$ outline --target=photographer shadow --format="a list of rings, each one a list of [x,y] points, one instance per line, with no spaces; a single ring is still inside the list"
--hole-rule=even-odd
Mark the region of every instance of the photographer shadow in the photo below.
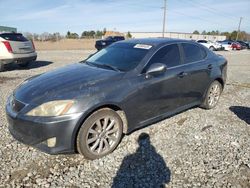
[[[138,142],[139,146],[135,153],[127,156],[123,159],[122,163],[113,181],[112,188],[123,187],[129,188],[132,187],[144,187],[142,188],[151,187],[165,187],[165,183],[166,184],[170,182],[171,173],[164,160],[157,152],[154,146],[151,144],[149,134],[143,133],[138,137]]]
[[[232,106],[228,108],[231,110],[229,111],[231,111],[236,115],[237,115],[238,118],[244,121],[248,124],[250,124],[250,109],[249,107],[239,106]]]

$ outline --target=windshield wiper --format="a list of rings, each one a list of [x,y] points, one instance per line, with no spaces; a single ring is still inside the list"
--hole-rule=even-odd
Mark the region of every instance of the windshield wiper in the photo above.
[[[122,71],[116,67],[113,66],[108,64],[97,64],[103,67],[107,67],[107,68],[120,72]]]
[[[97,67],[99,65],[96,64],[85,60],[85,61],[82,62],[85,63],[88,65]]]
[[[121,72],[121,70],[111,65],[107,64],[100,64],[94,63],[87,61],[82,61],[82,62],[87,64],[91,66],[99,67],[103,67],[111,69],[116,71]]]

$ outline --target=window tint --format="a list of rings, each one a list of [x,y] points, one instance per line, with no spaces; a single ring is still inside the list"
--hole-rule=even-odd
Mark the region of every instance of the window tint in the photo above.
[[[173,44],[162,48],[153,56],[148,65],[148,68],[151,64],[156,63],[162,63],[166,65],[167,67],[171,67],[176,66],[180,64],[180,56],[179,49],[177,44]]]
[[[135,44],[125,43],[117,43],[113,45],[98,52],[92,56],[88,59],[87,58],[87,63],[89,62],[90,63],[97,66],[104,67],[111,66],[116,68],[122,71],[128,71],[133,69],[138,65],[148,52],[148,50],[144,49],[134,48]]]
[[[202,52],[203,48],[202,50],[198,45],[186,43],[184,43],[182,44],[185,56],[185,63],[190,63],[194,62],[199,61],[205,58],[206,54],[203,50]]]
[[[13,41],[20,41],[21,42],[28,41],[22,34],[18,33],[2,33],[4,34],[0,34],[0,38],[1,37],[6,40]]]

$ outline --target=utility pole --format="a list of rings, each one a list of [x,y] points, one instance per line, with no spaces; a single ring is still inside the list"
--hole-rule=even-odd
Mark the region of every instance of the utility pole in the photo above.
[[[165,27],[166,21],[166,12],[167,4],[167,0],[164,0],[164,8],[163,6],[164,11],[163,22],[163,27],[162,36],[164,39],[165,29],[166,25]]]
[[[239,22],[237,35],[236,40],[237,42],[239,35],[240,29],[242,18],[243,17],[240,17],[240,21]]]

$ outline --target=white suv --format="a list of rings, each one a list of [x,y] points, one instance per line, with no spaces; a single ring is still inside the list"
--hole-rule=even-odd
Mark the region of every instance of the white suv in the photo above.
[[[197,42],[208,48],[213,51],[218,50],[223,50],[223,47],[220,43],[216,42],[209,41],[205,40],[198,40]]]
[[[4,65],[9,63],[13,63],[14,62],[24,67],[28,65],[31,61],[35,61],[37,57],[37,53],[35,51],[34,43],[25,38],[22,34],[18,33],[0,33],[0,71],[4,71]]]

